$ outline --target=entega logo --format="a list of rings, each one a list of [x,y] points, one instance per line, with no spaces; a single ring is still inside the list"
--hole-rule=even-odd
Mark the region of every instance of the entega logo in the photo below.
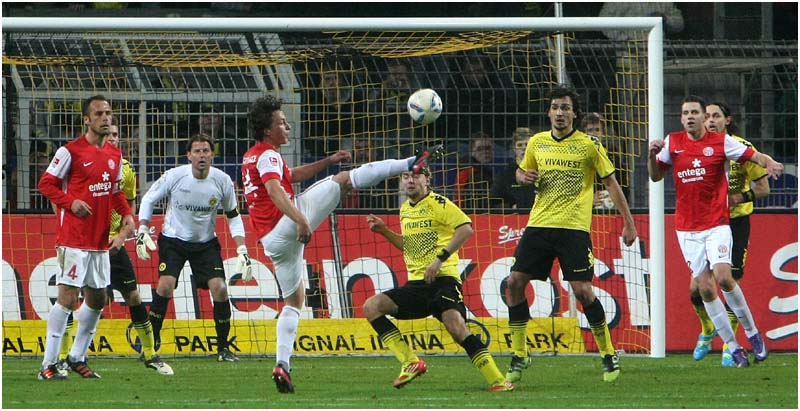
[[[701,180],[703,180],[703,177],[707,172],[705,168],[701,166],[701,161],[696,158],[692,162],[692,168],[678,171],[677,176],[682,179],[682,183],[686,183]]]

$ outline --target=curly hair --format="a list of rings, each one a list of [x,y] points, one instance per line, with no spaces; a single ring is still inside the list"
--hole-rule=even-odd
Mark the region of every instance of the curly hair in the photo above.
[[[281,109],[282,101],[274,96],[270,95],[265,95],[255,100],[251,105],[248,114],[248,119],[253,138],[257,142],[261,141],[264,134],[264,130],[272,127],[273,113]]]
[[[581,116],[580,97],[575,89],[567,85],[563,84],[560,84],[551,89],[549,96],[549,101],[552,102],[553,100],[565,97],[570,97],[573,109],[577,121]],[[546,109],[545,114],[549,111],[549,102]]]

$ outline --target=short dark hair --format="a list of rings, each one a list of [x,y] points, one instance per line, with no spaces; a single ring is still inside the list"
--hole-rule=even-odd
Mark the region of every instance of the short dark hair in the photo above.
[[[566,97],[570,97],[573,109],[576,115],[576,120],[580,117],[581,113],[579,95],[575,89],[567,85],[563,84],[560,84],[551,89],[548,101],[546,113],[549,112],[550,103],[554,100],[560,98]]]
[[[689,95],[685,97],[684,97],[681,103],[682,108],[683,104],[695,102],[700,104],[702,110],[705,111],[706,105],[705,100],[702,98],[696,95]]]
[[[731,117],[731,122],[726,127],[727,133],[732,135],[738,132],[738,127],[735,122],[731,109],[727,103],[719,101],[714,101],[709,103],[708,102],[708,106],[715,105],[719,107],[725,117]]]
[[[253,137],[256,142],[260,142],[264,134],[264,130],[272,127],[272,118],[274,112],[281,110],[282,101],[271,95],[265,95],[255,100],[251,105],[248,114],[248,119]]]
[[[199,133],[190,137],[187,144],[186,149],[186,153],[190,153],[194,142],[208,142],[212,151],[214,150],[214,141],[212,137],[207,134],[203,133]]]
[[[103,101],[108,102],[108,99],[106,98],[102,95],[95,95],[88,98],[83,102],[82,111],[82,115],[85,116],[89,116],[90,114],[90,106],[93,101]]]

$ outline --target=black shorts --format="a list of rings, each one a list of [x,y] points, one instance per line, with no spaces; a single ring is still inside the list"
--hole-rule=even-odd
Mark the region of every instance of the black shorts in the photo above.
[[[732,235],[733,250],[732,255],[732,277],[738,281],[744,276],[744,267],[746,263],[747,251],[750,233],[750,226],[749,215],[730,219],[730,227]]]
[[[119,291],[124,294],[137,289],[137,282],[133,266],[125,247],[123,246],[120,251],[113,255],[110,255],[110,265],[111,275],[110,288]]]
[[[398,319],[418,319],[427,317],[431,315],[441,321],[441,314],[448,309],[456,309],[466,320],[466,311],[461,290],[461,284],[453,277],[438,277],[432,284],[426,284],[424,280],[408,281],[404,286],[384,292],[398,307],[398,312],[393,316]]]
[[[594,274],[594,258],[592,252],[592,245],[589,233],[581,230],[554,228],[527,227],[519,241],[515,254],[515,261],[510,271],[517,271],[525,274],[534,279],[545,281],[549,278],[554,259],[558,258],[565,281],[591,281]]]
[[[208,290],[208,281],[213,278],[220,278],[225,280],[225,275],[221,253],[221,247],[217,238],[204,243],[194,243],[164,236],[160,234],[157,241],[159,257],[159,276],[167,275],[178,278],[187,260],[189,261],[196,287]]]

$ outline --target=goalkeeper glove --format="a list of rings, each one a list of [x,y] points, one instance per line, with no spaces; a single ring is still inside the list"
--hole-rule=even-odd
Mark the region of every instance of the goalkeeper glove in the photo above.
[[[149,228],[144,225],[140,225],[137,232],[136,241],[136,251],[139,259],[145,260],[149,260],[150,256],[147,250],[153,251],[156,249],[156,245],[150,237]]]
[[[244,245],[242,245],[237,248],[238,258],[235,270],[235,274],[241,274],[243,282],[248,282],[252,277],[252,267],[250,258],[248,254],[247,247]]]

